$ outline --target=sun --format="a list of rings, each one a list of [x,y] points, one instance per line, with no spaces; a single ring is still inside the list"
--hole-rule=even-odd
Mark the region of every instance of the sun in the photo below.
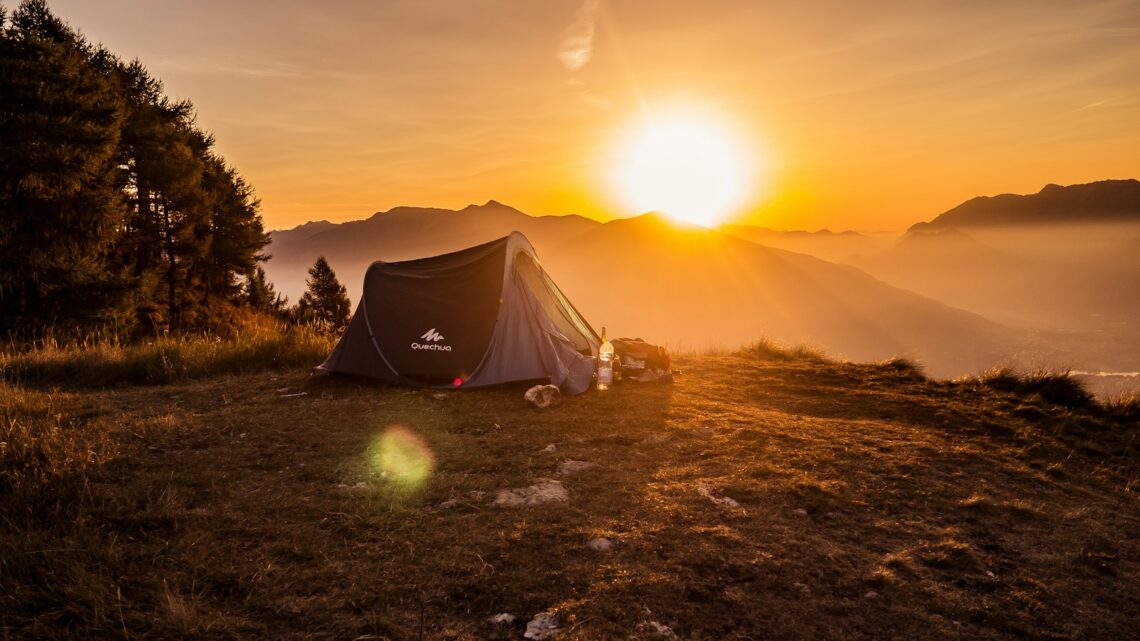
[[[749,195],[753,161],[728,126],[710,116],[688,112],[657,114],[639,122],[619,144],[612,176],[617,194],[625,206],[637,213],[657,211],[678,219],[704,226],[715,226],[741,206]]]

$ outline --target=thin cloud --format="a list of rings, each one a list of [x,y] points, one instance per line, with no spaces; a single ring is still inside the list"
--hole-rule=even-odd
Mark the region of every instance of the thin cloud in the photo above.
[[[1116,98],[1107,98],[1082,106],[1075,110],[1077,112],[1093,109],[1106,105],[1114,101]]]
[[[557,55],[561,63],[570,71],[577,71],[586,65],[592,57],[595,31],[599,8],[600,0],[585,0],[576,13],[573,21],[563,34]]]

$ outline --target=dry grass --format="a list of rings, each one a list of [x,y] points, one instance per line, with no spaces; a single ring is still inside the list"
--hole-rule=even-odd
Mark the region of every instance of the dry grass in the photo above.
[[[140,343],[124,342],[113,337],[97,336],[81,341],[44,340],[30,347],[13,343],[0,353],[0,374],[7,381],[40,386],[49,385],[76,387],[106,387],[119,385],[162,384],[222,374],[240,374],[272,368],[294,367],[319,363],[331,350],[336,338],[308,326],[293,326],[271,318],[254,316],[245,320],[242,327],[227,339],[202,335],[180,335],[163,337]]]
[[[445,393],[309,378],[303,370],[220,376],[168,385],[36,396],[3,405],[18,416],[38,416],[47,434],[104,433],[111,456],[84,462],[61,455],[58,473],[41,476],[30,490],[0,495],[0,624],[10,638],[517,639],[533,614],[554,611],[565,625],[561,639],[659,639],[662,625],[683,639],[1002,639],[1128,639],[1140,614],[1140,517],[1136,513],[1137,424],[1128,411],[1092,405],[1072,408],[979,382],[932,382],[904,360],[870,365],[739,354],[681,358],[684,374],[672,386],[621,385],[608,393],[569,398],[553,410],[535,411],[522,401],[523,386]],[[507,507],[493,504],[499,490],[524,487],[544,478],[558,480],[570,494],[565,502]],[[590,469],[559,475],[566,459],[594,463]],[[503,611],[520,617],[512,626],[496,626],[487,619]],[[614,541],[608,553],[586,547],[595,536]]]

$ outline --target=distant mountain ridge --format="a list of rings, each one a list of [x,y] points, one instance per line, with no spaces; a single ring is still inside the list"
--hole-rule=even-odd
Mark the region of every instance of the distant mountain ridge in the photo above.
[[[928,230],[935,228],[1001,226],[1036,224],[1077,223],[1125,221],[1140,221],[1140,181],[1133,179],[1109,180],[1066,186],[1047,184],[1039,193],[1027,195],[1006,194],[973,198],[941,214],[929,222],[921,222],[911,226],[910,231]]]
[[[358,297],[363,273],[374,260],[399,261],[453,251],[520,231],[529,238],[548,273],[591,323],[609,328],[614,335],[635,335],[680,349],[730,348],[764,337],[789,344],[811,343],[846,359],[875,360],[903,354],[920,358],[934,375],[951,376],[985,368],[1010,353],[1017,338],[999,324],[884,283],[856,268],[738,238],[714,229],[677,223],[655,213],[603,223],[578,216],[531,216],[496,201],[454,209],[398,207],[363,220],[328,226],[303,227],[273,233],[266,273],[279,290],[295,300],[304,287],[305,273],[318,255],[325,255],[354,300]],[[824,234],[831,239],[852,238],[846,235]]]

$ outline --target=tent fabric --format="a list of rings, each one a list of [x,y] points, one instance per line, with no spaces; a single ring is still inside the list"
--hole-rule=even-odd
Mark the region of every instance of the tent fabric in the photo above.
[[[447,254],[404,262],[375,262],[366,270],[361,299],[346,331],[326,361],[315,369],[328,372],[355,375],[391,383],[450,388],[478,387],[515,381],[549,379],[567,394],[578,394],[589,389],[600,339],[542,268],[529,241],[518,231],[491,242]]]

